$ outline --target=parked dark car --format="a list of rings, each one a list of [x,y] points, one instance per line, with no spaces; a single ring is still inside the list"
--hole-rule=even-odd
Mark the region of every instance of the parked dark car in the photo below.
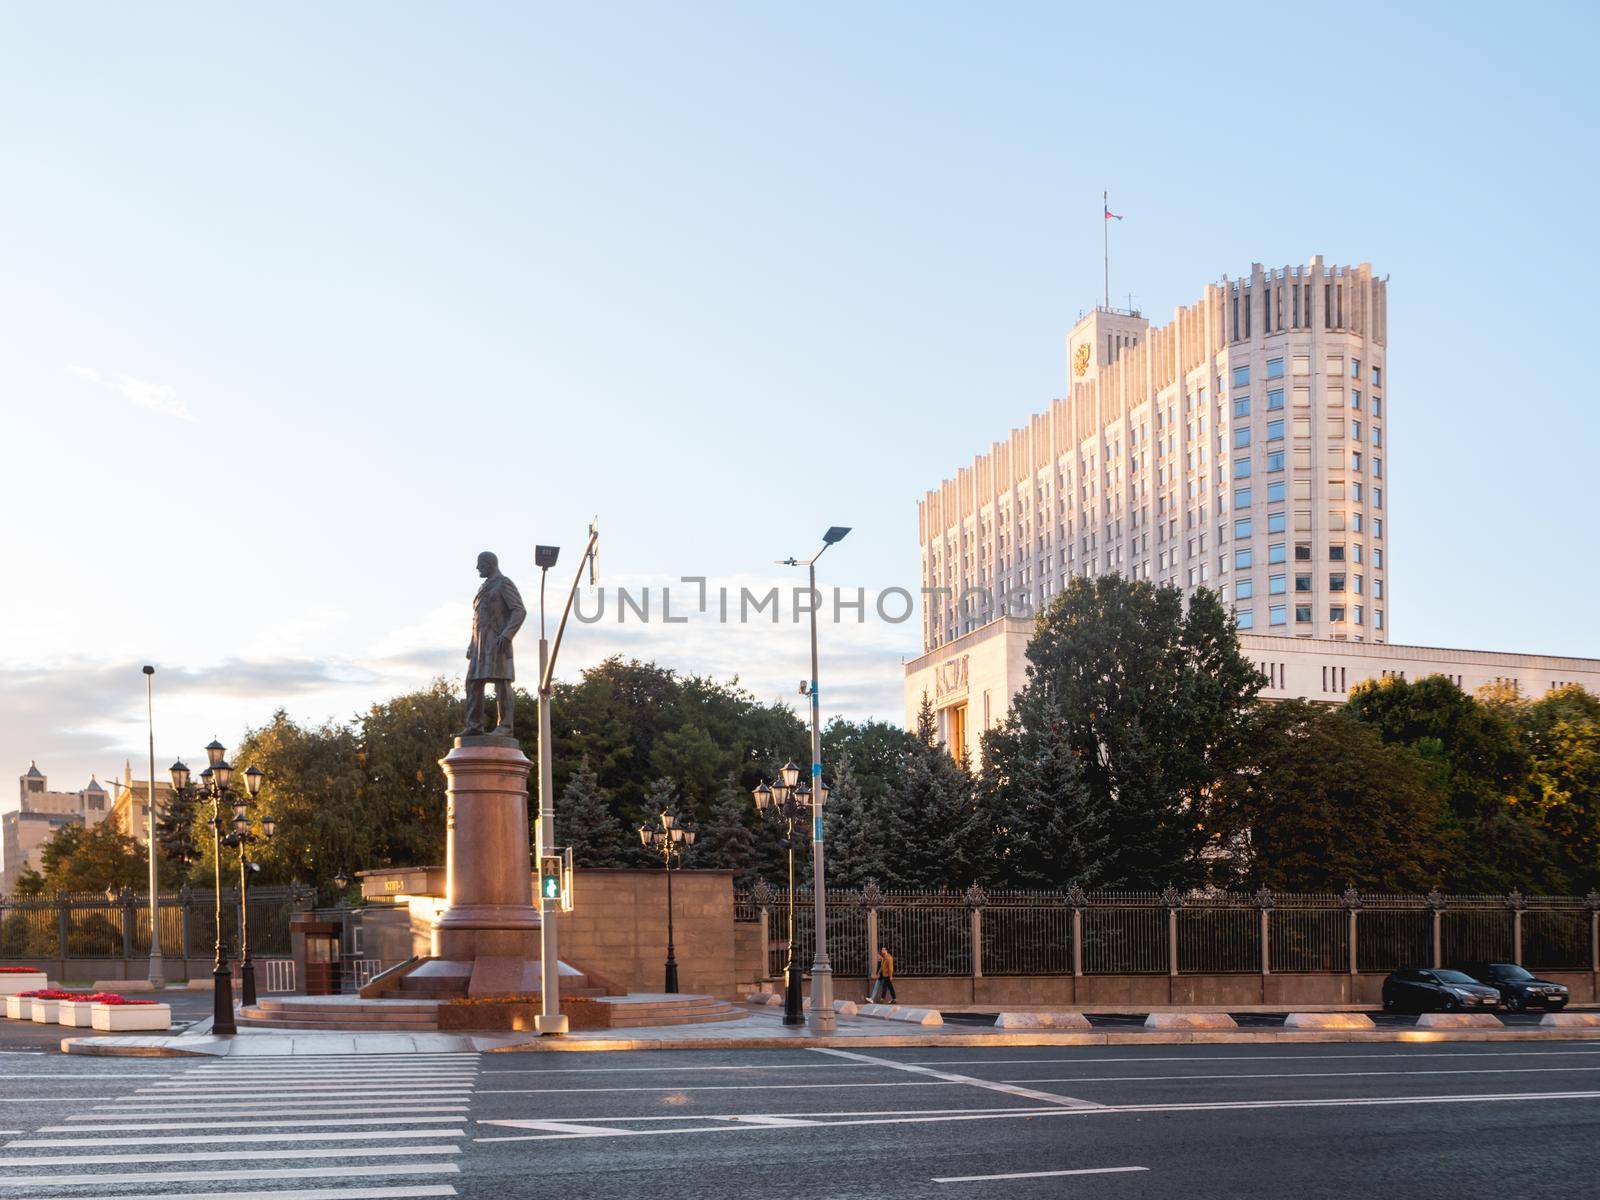
[[[1558,1011],[1566,1006],[1569,999],[1568,989],[1563,985],[1536,977],[1518,964],[1506,962],[1463,964],[1460,969],[1475,980],[1497,989],[1504,1004],[1510,1011],[1519,1012],[1529,1007],[1542,1007],[1549,1011]]]
[[[1493,1011],[1499,1007],[1501,995],[1497,988],[1480,983],[1461,971],[1452,969],[1408,968],[1393,972],[1385,980],[1382,994],[1384,1010],[1392,1012],[1418,1012],[1440,1010]]]

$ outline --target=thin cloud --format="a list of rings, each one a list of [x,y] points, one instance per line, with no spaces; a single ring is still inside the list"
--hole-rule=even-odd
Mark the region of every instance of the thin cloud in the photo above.
[[[105,375],[90,367],[74,364],[68,368],[71,373],[99,387],[116,392],[132,403],[155,412],[193,423],[196,419],[178,397],[177,390],[169,385],[156,383],[121,374]]]

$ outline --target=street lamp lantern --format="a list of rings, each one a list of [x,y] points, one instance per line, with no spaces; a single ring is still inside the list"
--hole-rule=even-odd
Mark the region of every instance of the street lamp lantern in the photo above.
[[[262,827],[264,836],[269,840],[275,837],[276,829],[275,818],[269,815],[263,818]]]
[[[799,781],[800,773],[800,768],[791,760],[780,769],[779,774],[782,785],[786,788],[794,788]]]
[[[265,775],[257,766],[252,765],[245,772],[245,779],[248,795],[253,798],[259,795]]]
[[[762,782],[753,792],[754,799],[758,813],[764,813],[773,801],[773,793],[771,788]]]
[[[213,767],[225,758],[225,747],[215,738],[205,748],[209,763]]]
[[[231,782],[232,767],[224,758],[215,762],[210,769],[214,774],[216,784],[224,792],[229,790]]]
[[[180,760],[174,762],[169,770],[172,785],[174,792],[183,792],[188,789],[190,781],[190,769]]]
[[[825,806],[830,793],[830,789],[826,784],[819,781],[815,791],[815,796],[814,805],[819,808]]]
[[[349,882],[348,876],[341,870],[334,878],[334,882],[336,886],[341,892],[348,888]]]

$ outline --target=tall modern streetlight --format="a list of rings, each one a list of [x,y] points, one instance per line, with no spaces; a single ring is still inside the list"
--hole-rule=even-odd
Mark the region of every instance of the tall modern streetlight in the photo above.
[[[232,807],[232,831],[222,839],[223,843],[238,849],[240,873],[239,905],[241,1000],[242,1006],[254,1006],[257,1002],[256,983],[249,936],[247,874],[250,867],[249,846],[275,837],[275,820],[269,815],[263,819],[261,835],[253,832],[248,805],[258,797],[265,775],[259,768],[252,766],[245,771],[246,797],[234,796]]]
[[[783,1024],[796,1027],[805,1023],[801,973],[798,961],[795,912],[794,850],[796,829],[810,800],[808,789],[797,788],[800,768],[791,761],[780,769],[777,779],[770,787],[763,782],[753,793],[757,811],[764,817],[776,819],[783,823],[788,866],[788,951],[785,972],[785,1007]],[[825,801],[827,789],[823,787],[822,796]]]
[[[587,566],[591,587],[595,582],[598,532],[597,520],[590,525],[588,539],[564,607],[552,646],[546,640],[545,585],[548,569],[554,566],[559,556],[559,546],[536,546],[535,559],[540,571],[540,617],[538,707],[538,794],[539,806],[537,855],[541,858],[554,852],[553,763],[551,700],[555,662],[579,584]],[[534,1022],[540,1034],[559,1035],[568,1032],[568,1020],[560,1013],[557,914],[561,902],[544,897],[540,888],[541,1012]]]
[[[812,795],[813,889],[814,897],[816,946],[812,972],[811,1013],[809,1023],[815,1033],[832,1033],[837,1028],[833,1004],[833,978],[826,945],[826,904],[824,850],[824,805],[827,792],[822,783],[820,720],[820,695],[818,683],[817,611],[821,604],[816,585],[815,563],[829,547],[843,539],[850,531],[850,527],[833,526],[823,534],[823,546],[809,560],[783,559],[783,565],[807,567],[810,599],[810,653],[811,671],[807,689],[811,704],[811,768],[810,791]]]
[[[678,967],[675,955],[672,886],[672,874],[675,862],[681,867],[683,854],[695,841],[695,832],[683,828],[669,812],[664,809],[658,814],[656,826],[641,825],[638,831],[643,847],[662,859],[667,875],[667,955],[665,965],[664,991],[668,994],[677,994],[679,990]]]
[[[225,758],[225,748],[215,738],[206,748],[209,765],[200,775],[200,785],[195,794],[209,800],[212,806],[211,826],[213,831],[215,944],[213,979],[214,1012],[213,1034],[228,1035],[237,1033],[232,998],[231,976],[223,935],[221,884],[221,852],[223,831],[228,822],[223,815],[224,806],[232,811],[234,794],[231,788],[232,768]],[[175,794],[187,794],[190,787],[190,769],[180,760],[171,765],[170,774]],[[259,787],[260,774],[254,777],[254,786]]]
[[[147,806],[147,850],[150,926],[151,930],[148,971],[149,983],[153,990],[162,991],[165,986],[161,938],[157,844],[157,821],[155,791],[155,763],[153,729],[153,684],[154,666],[147,664],[142,667],[147,683],[148,783]]]

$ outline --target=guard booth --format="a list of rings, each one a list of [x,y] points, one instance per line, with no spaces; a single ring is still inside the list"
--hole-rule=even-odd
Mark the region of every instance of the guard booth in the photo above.
[[[303,982],[303,992],[307,995],[336,995],[342,991],[342,922],[319,919],[312,913],[297,913],[291,918],[290,929],[293,952],[299,977]]]

